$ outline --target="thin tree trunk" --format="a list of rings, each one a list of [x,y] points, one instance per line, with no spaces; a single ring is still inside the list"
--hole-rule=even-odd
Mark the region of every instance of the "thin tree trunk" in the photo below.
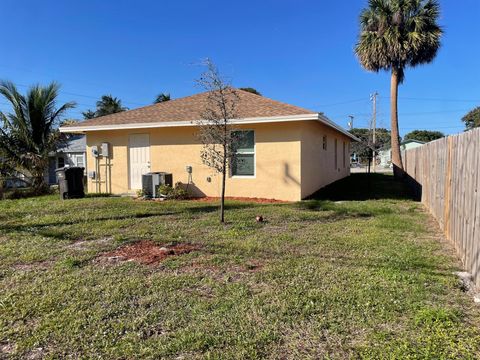
[[[3,198],[4,192],[5,189],[4,189],[6,181],[3,177],[0,177],[0,200],[4,199]]]
[[[48,192],[48,186],[45,180],[43,172],[38,174],[38,172],[35,174],[33,174],[32,179],[32,187],[35,193],[41,195],[39,194],[44,194]]]
[[[44,194],[48,192],[48,185],[46,181],[45,177],[48,161],[43,159],[36,160],[36,161],[31,170],[31,183],[33,191],[37,194]]]
[[[224,152],[223,163],[222,182],[221,202],[220,213],[221,213],[220,217],[220,221],[223,223],[225,222],[224,219],[224,209],[225,195],[226,175],[226,170],[227,172],[226,165],[226,155],[227,157],[226,151],[226,147],[224,144]]]
[[[403,177],[404,173],[403,165],[400,150],[399,132],[398,119],[398,86],[399,84],[398,69],[393,67],[391,77],[391,146],[392,160],[394,172],[395,177]]]

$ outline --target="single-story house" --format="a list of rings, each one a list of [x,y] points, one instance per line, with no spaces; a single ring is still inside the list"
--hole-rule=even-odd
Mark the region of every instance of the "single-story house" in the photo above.
[[[239,116],[231,121],[236,131],[243,131],[242,143],[247,139],[246,145],[238,150],[237,165],[230,168],[226,189],[226,196],[239,197],[255,197],[294,201],[305,198],[324,186],[350,174],[350,142],[358,139],[328,119],[323,114],[273,100],[237,89],[238,98],[237,109]],[[200,156],[202,145],[198,139],[198,122],[202,117],[208,102],[208,92],[88,120],[72,125],[61,127],[60,131],[68,133],[81,133],[86,135],[88,186],[88,192],[109,192],[117,194],[132,194],[141,189],[142,175],[149,172],[167,172],[173,174],[173,182],[187,184],[195,196],[220,196],[221,186],[221,176],[212,169],[203,164]]]
[[[379,150],[378,155],[379,165],[385,167],[385,168],[392,167],[391,154],[391,147],[388,147],[383,149]],[[401,152],[414,148],[424,145],[426,143],[421,141],[413,139],[407,139],[409,140],[402,141],[400,145],[400,148]]]
[[[49,165],[47,177],[49,185],[58,183],[57,182],[55,170],[65,166],[77,166],[86,168],[86,139],[85,135],[73,135],[53,153],[49,154]]]

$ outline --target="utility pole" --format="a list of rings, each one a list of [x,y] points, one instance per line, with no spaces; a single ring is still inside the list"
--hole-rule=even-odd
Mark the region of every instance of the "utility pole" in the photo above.
[[[354,126],[353,125],[354,116],[352,115],[347,116],[351,119],[350,120],[348,123],[349,130],[352,130]]]
[[[370,99],[372,100],[373,104],[372,128],[372,137],[373,157],[373,172],[375,172],[376,164],[376,155],[375,157],[376,151],[375,152],[376,146],[376,127],[377,107],[377,100],[378,92],[376,92],[371,95]]]

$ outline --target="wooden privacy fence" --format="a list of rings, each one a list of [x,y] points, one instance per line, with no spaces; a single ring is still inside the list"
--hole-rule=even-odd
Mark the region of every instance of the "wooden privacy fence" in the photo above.
[[[461,134],[447,137],[426,144],[420,147],[408,150],[403,153],[404,165],[409,181],[414,184],[421,195],[421,201],[430,211],[437,220],[446,237],[453,243],[458,254],[462,260],[466,270],[472,274],[476,285],[480,287],[480,153],[480,127]]]

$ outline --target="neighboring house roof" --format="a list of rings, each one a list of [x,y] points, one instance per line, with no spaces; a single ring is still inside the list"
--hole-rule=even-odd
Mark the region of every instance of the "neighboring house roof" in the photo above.
[[[57,149],[57,153],[61,152],[64,153],[85,152],[86,150],[86,136],[84,135],[76,135],[71,137],[68,141]]]
[[[408,139],[406,140],[401,142],[400,145],[403,145],[414,142],[420,144],[425,144],[425,142],[414,139]]]
[[[175,126],[193,126],[196,121],[200,121],[208,103],[208,91],[194,95],[147,106],[87,120],[80,123],[60,127],[60,132],[79,132],[101,130],[147,128]],[[341,132],[358,142],[358,139],[339,126],[335,124],[323,115],[316,112],[274,100],[242,90],[236,89],[238,97],[237,109],[238,119],[231,119],[231,122],[236,124],[247,123],[311,120],[317,120]]]
[[[423,144],[421,145],[425,144],[425,142],[413,139],[408,139],[406,140],[401,142],[400,145],[400,146],[405,145],[409,143],[414,143]],[[391,148],[391,146],[386,146],[380,149],[378,150],[380,151],[389,151]]]

